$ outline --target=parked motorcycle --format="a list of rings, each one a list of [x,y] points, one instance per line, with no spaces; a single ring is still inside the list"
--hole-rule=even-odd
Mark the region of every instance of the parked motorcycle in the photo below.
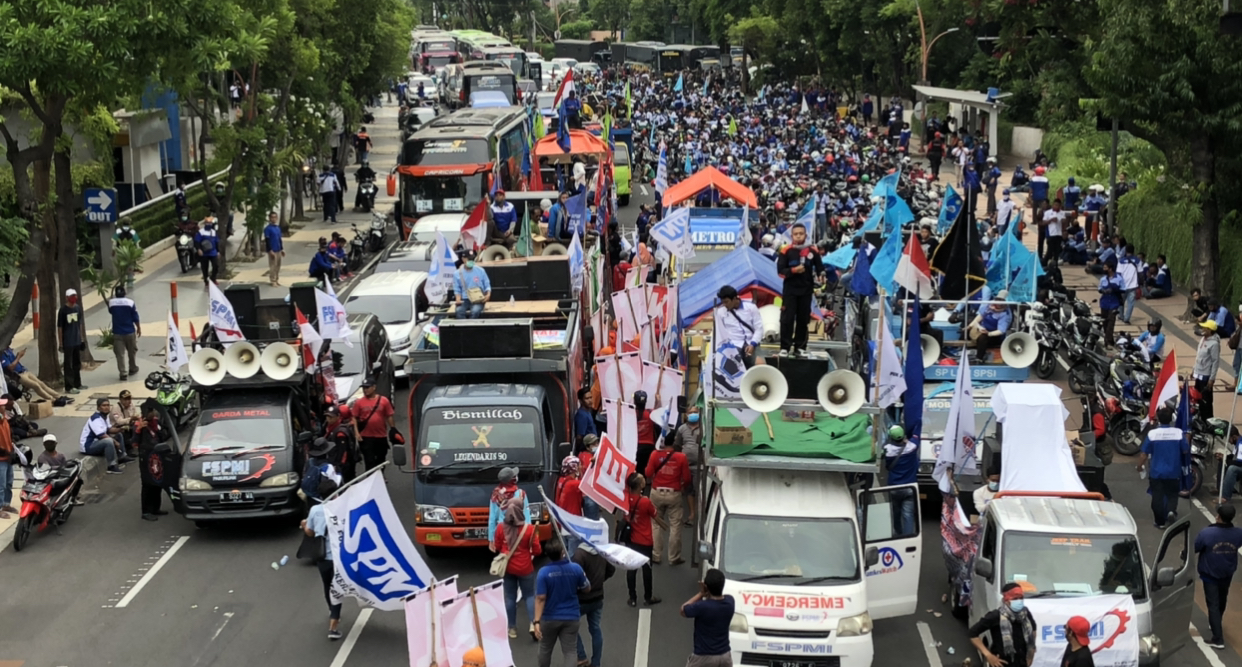
[[[349,241],[349,247],[346,256],[347,268],[350,273],[355,273],[362,268],[366,245],[366,237],[358,228],[356,224],[350,226],[354,233],[354,238]]]
[[[58,469],[42,465],[34,465],[35,460],[29,447],[19,445],[18,450],[25,473],[26,480],[20,494],[21,504],[18,522],[15,527],[13,542],[14,550],[19,551],[24,549],[31,534],[52,525],[58,528],[67,521],[75,505],[74,501],[81,479],[81,463],[77,460],[70,460]]]
[[[373,253],[378,253],[386,246],[386,233],[388,225],[388,217],[377,212],[373,212],[368,241],[367,251]]]
[[[196,392],[191,386],[190,378],[175,376],[165,371],[157,371],[149,374],[144,383],[147,389],[156,392],[156,399],[159,404],[165,407],[174,427],[179,430],[191,424],[197,416],[198,412]]]

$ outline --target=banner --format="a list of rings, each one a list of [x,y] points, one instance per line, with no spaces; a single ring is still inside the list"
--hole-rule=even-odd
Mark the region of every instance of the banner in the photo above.
[[[507,632],[507,619],[504,604],[502,581],[496,581],[462,593],[441,604],[441,616],[446,651],[439,667],[461,667],[465,653],[476,646],[482,646],[488,667],[514,667]],[[474,620],[476,613],[479,621],[477,635]]]
[[[579,294],[583,288],[585,267],[585,257],[578,231],[575,229],[568,252],[568,260],[570,267],[573,291],[575,295]]]
[[[434,583],[431,587],[413,595],[405,601],[405,607],[407,634],[407,642],[410,658],[410,667],[435,667],[446,659],[446,653],[442,621],[439,614],[440,603],[453,599],[457,594],[457,574],[447,580]]]
[[[425,290],[429,299],[432,304],[439,304],[443,302],[452,286],[453,282],[453,274],[458,259],[451,245],[448,244],[442,232],[437,232],[437,239],[433,252],[432,262],[425,285]]]
[[[1036,622],[1036,650],[1032,667],[1060,667],[1067,641],[1063,627],[1071,616],[1082,616],[1090,622],[1089,645],[1096,667],[1137,667],[1139,652],[1139,632],[1137,611],[1132,596],[1123,594],[1107,595],[1027,599],[1026,606],[1031,612]]]
[[[433,575],[411,541],[393,506],[381,474],[370,474],[324,504],[328,541],[335,569],[330,595],[336,604],[348,597],[355,597],[364,605],[387,611],[403,610],[403,599],[428,586],[433,580]]]
[[[320,336],[325,340],[344,341],[349,347],[353,347],[353,343],[349,339],[353,332],[349,326],[347,319],[348,315],[344,307],[334,294],[326,293],[315,287],[316,308],[318,312],[318,324]]]
[[[878,386],[876,404],[881,408],[887,408],[899,402],[907,388],[907,383],[904,372],[887,317],[883,316],[878,325],[881,335],[879,354],[879,377],[876,381]],[[907,350],[907,354],[921,355],[919,349]],[[887,314],[887,306],[881,301],[882,311]],[[922,378],[915,378],[915,384],[922,385]]]
[[[568,533],[584,543],[588,543],[603,557],[614,565],[625,570],[637,570],[650,561],[647,557],[622,545],[609,543],[609,527],[607,522],[598,519],[594,520],[572,514],[559,507],[549,500],[545,493],[544,498],[546,506],[562,532]],[[566,557],[572,557],[571,553]]]
[[[166,366],[170,372],[176,372],[190,360],[179,330],[174,319],[171,309],[168,317],[168,330],[166,342]]]
[[[634,393],[642,389],[642,375],[643,375],[641,354],[637,352],[619,354],[617,358],[622,396],[622,400],[629,402],[633,400]],[[649,394],[648,399],[649,407],[651,407],[651,401],[653,397]]]
[[[612,292],[611,298],[613,306],[613,314],[618,326],[618,342],[632,340],[638,333],[638,324],[635,319],[626,291],[622,290]]]
[[[621,400],[622,394],[619,371],[616,356],[606,355],[596,359],[595,372],[598,376],[601,396],[604,400]]]
[[[232,305],[214,282],[208,284],[209,290],[209,322],[215,331],[218,339],[225,343],[247,340],[242,332]]]
[[[687,259],[695,257],[694,246],[690,231],[690,209],[683,207],[675,210],[650,228],[649,233],[660,245],[674,256],[680,259]]]
[[[628,515],[628,505],[626,499],[626,479],[635,469],[634,459],[625,455],[612,441],[608,434],[603,434],[601,438],[596,460],[593,466],[595,473],[592,480],[592,488],[609,503]]]
[[[604,400],[607,418],[607,431],[612,437],[614,443],[626,457],[632,460],[636,460],[637,446],[638,442],[637,423],[638,414],[633,403]]]
[[[951,493],[951,485],[947,472],[952,467],[954,475],[965,475],[974,474],[977,470],[975,421],[973,391],[968,355],[962,354],[941,446],[932,475],[942,492]]]

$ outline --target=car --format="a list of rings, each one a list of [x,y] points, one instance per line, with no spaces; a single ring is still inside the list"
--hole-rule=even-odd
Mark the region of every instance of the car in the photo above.
[[[402,140],[408,139],[408,137],[438,115],[437,111],[434,107],[426,106],[419,106],[409,109],[405,118],[405,124],[402,130]]]
[[[427,318],[426,314],[428,303],[423,289],[428,273],[420,271],[375,273],[361,280],[346,299],[345,306],[348,312],[374,314],[386,330],[390,347],[390,355],[396,379],[405,377],[405,364],[412,341],[417,339]]]
[[[460,235],[460,228],[469,215],[456,213],[444,213],[427,215],[420,218],[415,222],[406,241],[415,241],[433,242],[437,240],[437,236],[442,233],[450,243],[455,243]]]
[[[419,83],[423,84],[425,100],[430,100],[435,98],[437,89],[437,83],[433,77],[418,73],[412,72],[407,77],[406,101],[412,103],[419,103],[418,92]]]
[[[530,52],[526,52],[528,62],[543,62],[544,60],[541,54],[534,52]]]
[[[576,76],[587,76],[596,77],[600,75],[602,71],[598,64],[591,62],[582,62],[573,67]]]
[[[357,312],[349,315],[347,321],[351,330],[347,344],[333,345],[331,349],[335,386],[338,402],[347,402],[361,396],[361,384],[365,378],[375,381],[379,393],[392,399],[394,392],[395,367],[392,360],[387,331],[375,314],[364,312]]]
[[[432,261],[432,252],[435,245],[434,241],[405,241],[391,245],[373,269],[375,273],[383,273],[399,271],[429,271]]]
[[[537,85],[533,80],[527,79],[519,79],[517,83],[518,87],[519,95],[522,100],[527,100],[530,96],[537,92]]]
[[[495,90],[478,90],[470,93],[469,102],[469,106],[473,108],[498,108],[511,106],[507,97],[503,92]]]

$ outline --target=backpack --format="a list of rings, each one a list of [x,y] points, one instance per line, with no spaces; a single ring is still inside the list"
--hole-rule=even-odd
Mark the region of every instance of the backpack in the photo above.
[[[308,498],[316,498],[318,495],[318,486],[324,474],[330,471],[334,470],[332,464],[324,462],[318,459],[309,459],[299,487]]]
[[[133,241],[134,235],[132,228],[124,228],[117,232],[119,233],[117,235],[119,241]]]

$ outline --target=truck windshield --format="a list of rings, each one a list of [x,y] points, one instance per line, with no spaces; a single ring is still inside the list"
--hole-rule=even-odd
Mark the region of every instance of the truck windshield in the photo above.
[[[1136,600],[1146,599],[1144,569],[1136,537],[1124,535],[1077,535],[1006,532],[1003,539],[1003,575],[1006,582],[1015,581],[1022,583],[1028,597],[1043,594],[1049,596],[1088,596],[1106,594],[1129,594]]]
[[[923,438],[936,437],[943,437],[950,413],[946,410],[925,410],[923,414],[922,433]],[[987,412],[975,412],[974,420],[976,432],[980,437],[994,435],[996,428],[996,419],[991,419],[992,413],[989,407]],[[983,430],[986,425],[986,431]]]
[[[860,578],[857,543],[853,524],[847,519],[767,518],[739,515],[727,517],[723,535],[722,568],[728,578],[735,581],[786,578],[800,578],[828,585],[835,583],[857,582]]]
[[[488,406],[465,406],[456,408],[438,408],[429,410],[425,417],[419,450],[424,453],[418,460],[420,468],[432,468],[451,463],[465,463],[476,462],[483,465],[510,461],[528,463],[536,463],[542,460],[541,444],[543,440],[538,410],[530,407]],[[458,465],[453,469],[465,472],[470,470],[470,466]]]
[[[200,423],[191,436],[188,446],[191,456],[247,450],[258,447],[268,449],[285,448],[290,430],[279,409],[263,408],[246,408],[213,409],[207,408],[202,414]]]

